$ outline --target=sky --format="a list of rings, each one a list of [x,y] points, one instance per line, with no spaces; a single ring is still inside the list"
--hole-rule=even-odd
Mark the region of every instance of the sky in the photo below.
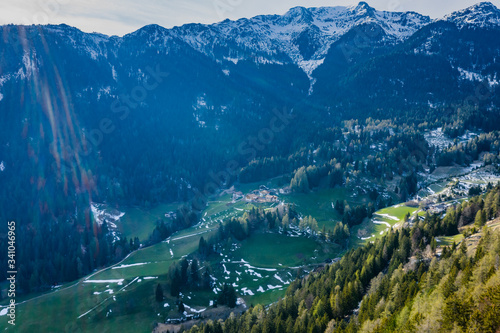
[[[169,28],[187,23],[213,23],[221,21],[227,18],[234,19],[245,17],[251,17],[262,14],[283,14],[289,9],[296,6],[310,7],[329,6],[347,6],[356,4],[360,1],[342,0],[284,0],[278,1],[262,0],[111,0],[0,0],[0,25],[13,23],[18,24],[57,24],[64,23],[78,28],[86,32],[97,32],[109,35],[123,35],[134,31],[148,24],[156,24]],[[436,18],[440,18],[454,11],[463,9],[480,1],[478,0],[366,0],[369,5],[379,10],[398,11],[415,11]],[[500,8],[500,0],[491,0],[496,6]]]

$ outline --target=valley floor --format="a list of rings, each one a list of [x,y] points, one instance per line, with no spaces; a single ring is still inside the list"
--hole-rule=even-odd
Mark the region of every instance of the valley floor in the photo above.
[[[167,296],[161,304],[154,301],[154,288],[159,283],[165,283],[171,265],[197,250],[200,237],[208,239],[217,232],[219,222],[242,214],[256,205],[268,209],[285,203],[295,205],[297,210],[305,216],[310,215],[317,218],[319,226],[333,227],[339,218],[332,204],[339,199],[354,203],[368,202],[366,197],[351,194],[345,189],[317,190],[307,194],[277,194],[277,199],[259,203],[244,197],[235,197],[235,191],[226,192],[208,205],[199,224],[175,234],[159,244],[137,250],[115,265],[100,270],[76,282],[57,287],[51,292],[23,300],[17,304],[18,325],[14,331],[112,332],[149,332],[167,318],[178,318],[176,299]],[[241,311],[253,304],[270,304],[283,297],[287,286],[296,278],[299,268],[304,274],[342,255],[343,249],[321,242],[318,238],[292,227],[288,234],[270,233],[258,233],[245,240],[228,244],[220,252],[220,258],[212,259],[208,264],[215,268],[212,277],[216,286],[210,291],[190,292],[180,295],[188,314],[200,314],[204,317],[225,316],[232,311],[220,306],[217,311],[211,307],[224,283],[232,284],[239,296],[238,306],[234,311]],[[392,228],[402,227],[406,220],[411,223],[428,211],[432,212],[445,211],[448,206],[465,198],[464,194],[470,187],[500,180],[487,168],[479,167],[454,170],[436,169],[430,178],[430,183],[412,202],[396,205],[377,211],[371,219],[367,219],[360,225],[352,228],[350,246],[360,246],[383,235]],[[144,234],[144,230],[151,227],[158,216],[167,214],[174,209],[174,205],[161,206],[143,214],[136,208],[130,208],[123,213],[107,209],[104,205],[96,206],[100,213],[114,216],[117,231],[126,231],[130,237]],[[441,237],[437,240],[440,245],[447,245],[462,238],[458,237]],[[250,184],[241,187],[245,193],[254,193],[262,184]],[[13,331],[6,323],[4,307],[0,312],[0,324],[6,327],[5,331]],[[270,180],[265,186],[274,187],[274,181]],[[138,220],[142,220],[145,225],[135,226]]]

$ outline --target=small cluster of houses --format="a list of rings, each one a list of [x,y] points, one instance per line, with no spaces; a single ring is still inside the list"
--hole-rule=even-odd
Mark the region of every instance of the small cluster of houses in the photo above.
[[[250,193],[245,195],[244,199],[248,202],[257,203],[270,203],[279,202],[278,193],[278,191],[273,189],[268,189],[265,185],[261,185],[259,189],[260,190],[255,190]]]

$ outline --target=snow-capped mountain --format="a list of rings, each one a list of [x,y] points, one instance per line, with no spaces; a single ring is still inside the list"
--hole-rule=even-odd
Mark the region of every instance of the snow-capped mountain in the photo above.
[[[359,5],[346,7],[322,7],[314,8],[294,7],[283,15],[264,15],[236,20],[227,20],[212,25],[196,24],[189,24],[169,29],[156,25],[148,25],[121,38],[115,36],[111,37],[99,34],[87,34],[66,25],[29,27],[18,27],[26,34],[28,39],[39,35],[60,37],[67,46],[87,55],[93,60],[110,56],[117,57],[120,47],[130,42],[141,44],[140,48],[128,51],[140,54],[152,49],[159,53],[169,54],[172,50],[189,47],[216,61],[224,67],[229,63],[236,64],[241,61],[251,61],[258,64],[292,64],[299,67],[314,83],[313,72],[323,64],[325,57],[334,43],[351,30],[367,25],[375,25],[381,29],[383,43],[392,45],[404,42],[422,28],[436,21],[450,22],[461,28],[472,25],[484,28],[500,27],[500,10],[491,3],[483,2],[434,21],[428,17],[414,12],[395,12],[379,11],[360,1]],[[30,55],[25,53],[22,64],[30,62]],[[363,35],[358,37],[368,39],[374,36]],[[11,25],[3,29],[16,29]],[[113,66],[112,71],[116,79],[116,71]],[[223,68],[224,73],[229,73],[229,69]],[[36,62],[32,60],[31,67]],[[10,73],[8,77],[15,77]]]
[[[470,7],[463,10],[458,11],[446,16],[443,20],[454,23],[460,28],[468,26],[472,26],[484,28],[500,28],[500,10],[496,6],[489,2],[482,2]]]
[[[339,45],[345,45],[359,55],[360,45],[368,45],[369,54],[392,52],[396,45],[411,44],[411,52],[416,54],[439,55],[446,42],[439,38],[446,29],[439,28],[441,23],[459,28],[470,27],[492,30],[500,27],[500,10],[489,2],[480,3],[437,20],[412,12],[394,12],[378,11],[363,1],[355,6],[345,7],[293,8],[283,15],[264,15],[236,20],[227,20],[214,24],[189,24],[169,29],[156,25],[149,25],[122,37],[110,37],[96,33],[88,34],[67,25],[29,26],[1,26],[4,43],[9,46],[2,49],[3,59],[7,60],[0,64],[0,92],[4,97],[1,87],[11,80],[27,79],[59,53],[62,64],[77,62],[87,71],[80,73],[72,69],[69,74],[81,77],[75,84],[80,89],[93,91],[92,83],[97,77],[102,93],[114,94],[119,79],[123,85],[123,79],[139,80],[144,79],[144,69],[137,71],[138,63],[153,56],[156,62],[164,63],[166,57],[175,62],[185,63],[186,59],[195,59],[198,64],[204,61],[213,61],[228,80],[244,66],[251,64],[257,66],[252,72],[258,74],[258,65],[280,65],[282,72],[290,74],[290,65],[305,74],[308,95],[313,93],[312,88],[318,78],[329,72],[324,65],[327,58],[346,57],[345,52],[338,55]],[[457,64],[452,53],[449,57],[452,68],[461,68],[485,77],[495,78],[499,76],[485,58],[481,69],[477,63],[468,67],[467,61]],[[302,89],[303,83],[298,72],[293,72],[296,81],[289,82],[298,89]],[[471,41],[467,53],[478,52]],[[196,94],[195,99],[205,94],[204,90]],[[189,70],[198,67],[187,64]],[[92,77],[92,72],[100,72]]]
[[[484,78],[496,83],[500,75],[496,31],[500,30],[500,11],[491,3],[480,3],[437,20],[412,12],[393,12],[379,11],[362,2],[355,6],[345,7],[293,8],[283,15],[264,15],[232,21],[228,20],[214,24],[189,24],[168,29],[153,24],[121,37],[85,33],[67,25],[28,26],[2,25],[3,44],[0,65],[0,104],[9,99],[8,87],[47,77],[63,76],[76,100],[94,98],[100,102],[104,97],[111,98],[146,82],[148,76],[147,67],[158,66],[170,73],[169,79],[165,80],[170,90],[164,93],[169,101],[188,105],[191,109],[201,97],[208,102],[205,108],[195,108],[196,124],[207,124],[217,114],[215,123],[218,127],[220,114],[226,116],[232,112],[242,112],[241,101],[234,102],[231,96],[245,92],[240,99],[265,106],[265,99],[256,102],[255,91],[261,96],[280,96],[288,101],[309,96],[335,98],[335,93],[350,85],[349,92],[371,90],[370,99],[383,95],[381,90],[391,89],[385,93],[387,97],[396,96],[408,102],[399,89],[406,89],[408,93],[435,94],[430,87],[417,86],[410,90],[413,83],[435,82],[437,77],[446,78],[448,88],[454,82],[477,82]],[[460,35],[464,27],[482,30],[474,35]],[[434,64],[424,57],[413,63],[407,60],[417,56],[433,57]],[[392,66],[380,71],[391,62],[402,65],[402,69],[398,72]],[[412,78],[417,74],[425,78],[419,81]],[[223,111],[217,111],[214,105],[220,104]],[[244,115],[260,117],[252,111]],[[367,75],[379,77],[376,83]],[[41,89],[45,86],[37,83],[34,89]],[[141,103],[144,107],[152,106],[146,101]],[[231,105],[241,105],[231,112]],[[405,72],[407,77],[396,77]]]
[[[363,1],[356,6],[348,7],[325,7],[313,8],[295,7],[282,16],[276,15],[259,16],[249,19],[242,19],[235,21],[228,20],[212,25],[188,25],[172,29],[171,34],[184,41],[195,49],[220,60],[237,62],[241,60],[253,59],[257,62],[266,63],[284,63],[291,62],[303,69],[309,77],[322,62],[331,45],[343,35],[353,28],[365,24],[378,24],[384,31],[389,42],[398,42],[406,39],[419,29],[430,22],[430,18],[413,12],[401,13],[377,11]]]

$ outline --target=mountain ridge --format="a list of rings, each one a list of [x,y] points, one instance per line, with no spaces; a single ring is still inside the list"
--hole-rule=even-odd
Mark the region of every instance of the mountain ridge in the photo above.
[[[162,48],[168,52],[169,44],[181,41],[195,50],[204,54],[219,62],[234,62],[252,60],[257,63],[294,64],[306,73],[312,84],[314,80],[312,73],[322,64],[327,53],[333,43],[337,41],[351,29],[366,24],[376,24],[382,28],[389,43],[396,44],[406,40],[423,27],[435,22],[444,21],[451,22],[461,28],[471,25],[492,28],[500,26],[500,10],[490,2],[483,2],[434,20],[427,16],[410,11],[406,12],[397,12],[379,11],[361,1],[358,5],[350,6],[314,7],[295,6],[282,15],[263,15],[235,20],[226,20],[212,24],[204,24],[192,23],[168,29],[156,24],[150,24],[121,37],[104,35],[99,33],[87,33],[65,24],[57,25],[36,26],[37,29],[52,31],[67,36],[75,47],[79,45],[73,38],[78,35],[84,36],[85,47],[94,60],[98,56],[107,56],[97,44],[107,44],[107,48],[116,48],[125,41],[131,38],[144,38],[148,47]],[[34,26],[14,26],[28,30]]]

